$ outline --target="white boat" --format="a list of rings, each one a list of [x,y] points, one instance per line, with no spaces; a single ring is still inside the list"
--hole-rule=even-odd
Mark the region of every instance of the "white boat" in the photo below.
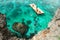
[[[39,7],[38,9],[34,3],[33,3],[29,5],[34,9],[34,11],[38,14],[43,14],[44,13]]]

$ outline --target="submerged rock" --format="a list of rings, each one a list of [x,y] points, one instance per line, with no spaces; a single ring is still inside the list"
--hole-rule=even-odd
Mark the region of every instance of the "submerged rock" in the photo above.
[[[21,34],[25,34],[26,33],[28,28],[27,25],[21,23],[15,22],[13,25],[13,29],[16,31],[20,32]]]

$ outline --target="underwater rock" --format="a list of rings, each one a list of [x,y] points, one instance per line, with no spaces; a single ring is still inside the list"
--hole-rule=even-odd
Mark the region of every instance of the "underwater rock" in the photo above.
[[[0,28],[3,28],[6,24],[6,19],[5,15],[0,13]]]
[[[24,24],[16,22],[13,24],[13,29],[21,33],[21,34],[25,34],[27,31],[28,27]]]
[[[28,19],[27,24],[31,24],[32,22],[33,21],[29,20]]]

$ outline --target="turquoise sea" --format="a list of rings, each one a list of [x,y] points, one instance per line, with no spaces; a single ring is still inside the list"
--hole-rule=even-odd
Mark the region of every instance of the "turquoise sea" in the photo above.
[[[14,30],[13,30],[12,26],[14,22],[18,22],[22,23],[24,18],[24,24],[25,22],[26,26],[27,24],[29,28],[27,34],[26,32],[26,37],[30,37],[32,35],[30,34],[35,34],[39,32],[40,31],[44,30],[44,29],[48,28],[48,24],[52,19],[56,11],[60,6],[59,1],[60,3],[60,0],[3,0],[5,1],[1,0],[0,1],[0,11],[1,13],[6,15],[7,28],[12,32],[17,34],[17,36],[21,36],[20,33]],[[44,14],[39,15],[28,5],[32,3],[35,3],[37,7],[39,7],[43,12],[44,10]],[[27,21],[31,21],[31,23],[29,25],[27,22]],[[36,24],[36,25],[33,24],[37,23]]]

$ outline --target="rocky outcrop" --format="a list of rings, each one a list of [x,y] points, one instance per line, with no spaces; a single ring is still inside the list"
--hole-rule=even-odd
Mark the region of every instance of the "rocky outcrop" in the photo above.
[[[0,28],[3,28],[6,24],[6,16],[5,15],[0,13]]]

